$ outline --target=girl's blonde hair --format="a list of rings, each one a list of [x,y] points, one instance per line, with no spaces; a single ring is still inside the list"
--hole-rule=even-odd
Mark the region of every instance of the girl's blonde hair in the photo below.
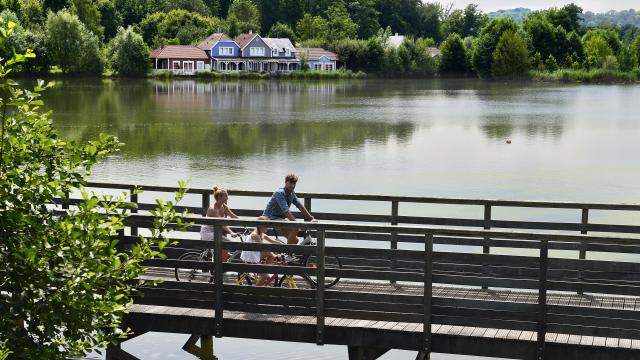
[[[213,194],[215,200],[218,200],[219,196],[223,194],[226,194],[227,192],[224,188],[216,186],[214,186],[212,190],[212,194]]]

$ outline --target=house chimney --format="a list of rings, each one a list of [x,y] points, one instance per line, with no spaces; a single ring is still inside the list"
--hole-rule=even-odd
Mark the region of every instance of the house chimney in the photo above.
[[[249,34],[252,34],[253,33],[252,30],[249,30]]]
[[[395,35],[397,38],[399,35],[399,33],[396,32]]]
[[[217,29],[217,33],[222,33],[222,31],[221,27],[218,27]]]

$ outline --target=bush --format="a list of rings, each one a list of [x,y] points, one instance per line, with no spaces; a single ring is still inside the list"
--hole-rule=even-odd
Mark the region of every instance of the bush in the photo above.
[[[463,42],[461,38],[458,34],[454,33],[449,35],[440,47],[441,53],[439,68],[441,73],[445,74],[450,73],[465,73],[467,70],[467,56]]]
[[[144,75],[148,72],[149,66],[149,50],[141,36],[130,27],[126,29],[120,28],[116,36],[111,41],[108,47],[108,50],[111,68],[122,76],[139,76]]]
[[[557,71],[559,67],[557,62],[554,56],[553,55],[549,55],[547,59],[545,61],[545,67],[549,72]]]
[[[88,353],[127,336],[129,331],[120,329],[122,318],[140,283],[136,279],[145,272],[142,262],[162,255],[160,251],[169,243],[164,236],[170,224],[177,224],[181,232],[186,228],[175,212],[172,202],[159,201],[149,238],[140,236],[127,253],[118,249],[116,235],[125,228],[124,222],[133,206],[128,201],[128,194],[119,196],[97,196],[85,190],[86,180],[94,164],[117,151],[121,145],[117,138],[101,134],[98,139],[83,143],[62,140],[56,132],[49,113],[42,111],[41,93],[49,86],[40,81],[33,90],[21,89],[13,80],[5,78],[16,62],[23,62],[33,54],[28,53],[0,59],[0,86],[3,90],[0,101],[7,112],[1,117],[2,131],[0,138],[0,248],[0,277],[2,281],[0,334],[11,341],[3,351],[6,356],[8,349],[22,359],[62,360],[74,356],[84,357]],[[63,217],[53,211],[50,204],[72,191],[83,197]],[[0,29],[0,49],[5,51],[6,30]],[[176,201],[180,200],[187,190],[181,185],[181,190],[176,196]]]

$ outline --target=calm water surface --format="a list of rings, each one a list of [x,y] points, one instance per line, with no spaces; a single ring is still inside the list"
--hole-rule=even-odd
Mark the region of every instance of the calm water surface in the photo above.
[[[271,190],[281,185],[284,174],[294,172],[300,176],[299,191],[514,199],[640,203],[640,85],[603,86],[496,83],[470,80],[286,82],[198,82],[190,80],[160,81],[66,80],[44,97],[62,137],[87,141],[101,132],[117,135],[126,145],[122,152],[94,168],[94,180],[155,185],[175,185],[179,179],[191,179],[194,187],[210,187],[213,183],[234,189]],[[216,354],[223,360],[248,359],[323,359],[346,358],[345,347],[265,342],[227,338],[216,340]],[[185,335],[153,334],[134,339],[124,347],[143,359],[193,359],[180,350]],[[577,212],[496,211],[496,217],[578,221]],[[401,206],[400,214],[468,215],[468,209]],[[640,224],[639,214],[595,214],[592,220]],[[339,204],[341,211],[388,212],[387,206],[362,208],[361,204]],[[382,359],[412,359],[415,354],[393,350]],[[232,199],[232,206],[264,206],[248,200]],[[314,210],[334,209],[338,204],[314,203]],[[467,357],[436,355],[435,359],[471,359]]]

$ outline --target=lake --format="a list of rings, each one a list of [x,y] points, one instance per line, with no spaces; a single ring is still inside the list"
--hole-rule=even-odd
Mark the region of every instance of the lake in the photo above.
[[[284,175],[292,171],[300,176],[297,191],[533,200],[640,203],[640,85],[572,85],[488,82],[473,80],[384,80],[203,82],[191,80],[158,81],[152,80],[65,80],[43,96],[63,139],[89,140],[101,132],[117,135],[127,146],[95,168],[92,179],[98,181],[173,186],[181,179],[191,179],[193,187],[210,187],[214,184],[233,189],[272,190],[282,185]],[[346,358],[346,347],[279,343],[224,338],[215,340],[217,355],[223,360],[250,359],[323,359]],[[149,334],[124,344],[133,354],[145,359],[194,359],[180,350],[185,335]],[[539,219],[578,220],[580,213],[513,211],[495,216]],[[400,214],[424,214],[438,210],[438,214],[464,216],[468,210],[409,206],[400,208]],[[640,223],[638,214],[596,214],[589,218],[603,222]],[[339,206],[328,202],[313,208],[385,213],[390,210],[354,204]],[[392,351],[381,359],[407,359],[415,357],[410,352]],[[265,205],[232,198],[229,205],[261,207]],[[433,355],[434,360],[472,359],[453,355]],[[474,216],[481,217],[481,208]]]

